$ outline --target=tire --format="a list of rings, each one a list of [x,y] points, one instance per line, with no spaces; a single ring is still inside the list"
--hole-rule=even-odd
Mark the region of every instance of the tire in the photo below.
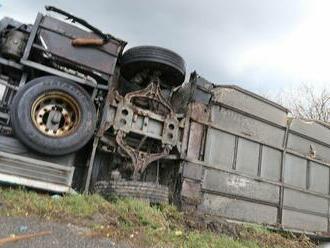
[[[140,46],[138,47],[134,47],[126,51],[121,58],[120,62],[121,68],[121,73],[123,77],[130,81],[137,73],[141,72],[146,69],[149,69],[149,71],[160,71],[161,73],[160,78],[163,84],[173,87],[181,85],[184,81],[186,72],[185,63],[182,57],[170,50],[161,47],[149,46]]]
[[[132,181],[109,181],[111,182],[103,181],[98,181],[94,186],[94,192],[97,193],[106,198],[108,198],[114,195],[121,197],[129,197],[146,201],[155,204],[164,204],[168,203],[169,195],[168,187],[161,185],[153,183],[148,182]]]
[[[72,153],[86,145],[93,135],[96,125],[96,112],[95,107],[88,93],[79,85],[69,80],[54,76],[46,76],[32,80],[21,88],[15,96],[10,108],[11,125],[17,138],[28,147],[37,152],[48,155],[62,155]],[[47,119],[54,110],[58,114],[57,129],[48,129],[48,123],[53,124],[53,119],[50,121]],[[60,103],[53,103],[46,105],[41,105],[42,100],[51,102],[57,100],[62,102],[63,106],[59,107]],[[68,105],[71,107],[71,112],[64,107]],[[50,106],[56,106],[51,109]]]

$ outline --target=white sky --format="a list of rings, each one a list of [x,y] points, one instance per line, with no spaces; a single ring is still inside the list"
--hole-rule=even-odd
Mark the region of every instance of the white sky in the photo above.
[[[302,82],[320,84],[330,84],[330,30],[329,26],[330,22],[330,1],[324,0],[314,0],[314,2],[310,7],[309,12],[293,30],[280,39],[273,42],[269,42],[253,46],[248,50],[241,54],[236,65],[236,69],[238,74],[250,67],[256,68],[255,74],[271,69],[281,79],[289,84],[296,84]]]
[[[152,44],[163,46],[175,50],[185,58],[189,72],[196,69],[198,73],[215,83],[230,82],[258,92],[276,91],[282,88],[291,87],[303,82],[319,85],[330,84],[330,24],[330,0],[205,0],[201,1],[179,0],[141,0],[137,1],[129,0],[96,0],[92,1],[58,0],[1,0],[0,16],[12,16],[26,22],[32,23],[38,11],[43,11],[43,6],[47,4],[53,4],[88,20],[102,29],[128,41],[129,47],[137,45]]]

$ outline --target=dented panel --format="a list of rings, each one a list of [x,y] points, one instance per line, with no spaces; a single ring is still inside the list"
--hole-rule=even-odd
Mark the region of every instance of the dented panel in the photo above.
[[[203,195],[203,202],[199,206],[199,210],[205,212],[226,217],[232,219],[257,223],[262,224],[272,224],[276,223],[277,209],[274,207],[267,205],[260,204],[242,200],[239,200],[218,195],[205,193]]]
[[[297,230],[312,232],[323,232],[323,235],[330,235],[328,219],[330,219],[329,209],[330,201],[329,194],[330,162],[330,131],[328,125],[320,122],[292,119],[288,122],[287,110],[263,98],[234,86],[220,86],[212,90],[214,95],[209,106],[205,105],[211,113],[209,121],[203,119],[198,121],[207,131],[206,138],[199,143],[199,139],[194,140],[194,147],[204,150],[204,158],[199,163],[204,169],[201,185],[202,202],[196,206],[201,211],[218,215],[231,219],[272,225]],[[202,129],[200,125],[197,131],[194,127],[189,135],[194,138]],[[192,150],[188,147],[187,154],[196,154]],[[184,173],[182,177],[192,177],[190,173]],[[193,122],[198,117],[194,116]]]
[[[203,185],[203,189],[228,194],[234,197],[239,196],[248,198],[252,200],[258,200],[271,203],[277,204],[279,197],[279,187],[268,183],[261,182],[245,177],[229,173],[219,171],[211,170],[206,170]]]
[[[280,127],[273,126],[249,116],[243,114],[227,108],[216,105],[211,106],[211,122],[214,126],[239,135],[244,136],[269,145],[281,148],[283,144],[285,133],[285,129]]]
[[[263,119],[266,121],[285,127],[287,122],[287,116],[288,110],[283,107],[260,96],[236,86],[232,85],[221,85],[213,89],[214,96],[213,101],[236,109]]]

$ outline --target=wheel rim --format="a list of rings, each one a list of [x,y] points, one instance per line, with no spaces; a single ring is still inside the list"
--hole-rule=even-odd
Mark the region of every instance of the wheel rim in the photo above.
[[[66,136],[70,134],[76,129],[80,122],[80,117],[81,115],[79,106],[76,100],[66,93],[58,91],[52,91],[44,94],[38,97],[33,103],[31,111],[31,115],[33,122],[35,126],[39,131],[45,135],[53,137],[61,137]]]

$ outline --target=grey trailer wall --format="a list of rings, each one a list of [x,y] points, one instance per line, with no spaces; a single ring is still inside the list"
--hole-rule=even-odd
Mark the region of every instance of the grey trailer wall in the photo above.
[[[317,122],[288,119],[286,109],[261,97],[237,87],[228,86],[214,88],[212,103],[208,106],[197,103],[191,105],[189,128],[183,173],[184,181],[182,191],[182,197],[189,204],[196,204],[198,210],[238,220],[259,223],[312,232],[329,232],[329,186],[330,140],[330,131],[326,125]]]

